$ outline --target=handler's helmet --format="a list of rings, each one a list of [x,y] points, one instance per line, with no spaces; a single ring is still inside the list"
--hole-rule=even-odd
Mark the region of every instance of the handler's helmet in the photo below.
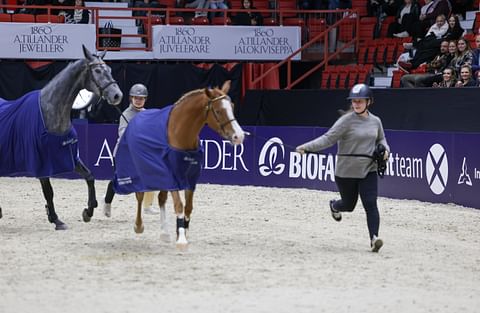
[[[348,100],[357,99],[370,99],[373,103],[373,94],[371,90],[368,85],[364,84],[357,84],[352,87],[352,88],[349,93],[349,97],[347,98]]]
[[[134,85],[133,85],[130,90],[129,93],[130,96],[145,97],[149,96],[148,95],[148,91],[145,85],[139,83]]]

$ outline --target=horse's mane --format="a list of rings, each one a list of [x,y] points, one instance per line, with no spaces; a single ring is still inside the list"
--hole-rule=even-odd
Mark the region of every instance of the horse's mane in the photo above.
[[[181,96],[181,98],[176,101],[174,105],[175,106],[183,102],[185,99],[186,98],[190,96],[195,95],[198,93],[204,93],[204,89],[197,89],[188,92]]]
[[[188,97],[193,96],[199,93],[205,93],[205,88],[199,88],[201,89],[196,89],[188,92],[181,96],[174,104],[174,106],[176,106],[181,103]],[[218,87],[214,87],[213,89],[219,89]]]

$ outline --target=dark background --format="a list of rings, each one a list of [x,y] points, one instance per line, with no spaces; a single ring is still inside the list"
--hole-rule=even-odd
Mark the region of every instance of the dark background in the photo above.
[[[221,86],[226,79],[232,80],[232,86],[229,94],[235,103],[236,115],[241,125],[300,126],[315,126],[330,127],[339,116],[338,109],[348,109],[349,104],[346,100],[349,90],[321,90],[317,89],[303,90],[249,90],[242,99],[242,63],[228,70],[221,65],[215,65],[207,70],[189,63],[162,63],[140,64],[125,62],[111,62],[112,72],[125,95],[133,84],[140,82],[148,87],[149,93],[146,108],[161,107],[174,103],[183,93],[199,88]],[[371,108],[372,112],[380,116],[386,129],[440,131],[480,132],[480,88],[420,89],[388,89],[374,89],[375,102]],[[6,99],[15,99],[32,90],[42,88],[54,76],[66,66],[68,62],[57,62],[35,69],[19,61],[0,61],[0,97]],[[89,117],[90,122],[105,123],[118,123],[119,114],[112,106],[103,105],[98,113]],[[122,111],[128,104],[128,98],[126,95],[121,106]]]

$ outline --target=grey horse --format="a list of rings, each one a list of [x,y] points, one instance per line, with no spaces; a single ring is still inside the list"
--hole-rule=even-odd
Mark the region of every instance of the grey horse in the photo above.
[[[77,135],[71,124],[70,115],[75,98],[81,89],[86,89],[103,98],[111,105],[117,105],[121,102],[123,95],[117,83],[112,77],[110,67],[102,60],[105,55],[105,51],[96,56],[83,46],[84,58],[70,64],[58,74],[43,88],[39,91],[32,92],[19,99],[29,98],[33,93],[38,99],[31,108],[22,108],[22,105],[10,105],[13,109],[0,104],[0,121],[8,121],[5,116],[5,111],[10,110],[6,115],[12,115],[11,111],[27,110],[23,115],[30,114],[33,109],[37,110],[41,120],[39,128],[43,128],[43,137],[35,142],[33,140],[19,143],[19,138],[30,137],[26,134],[12,133],[13,129],[32,128],[30,120],[26,121],[21,120],[29,117],[22,116],[16,117],[7,130],[0,130],[0,136],[18,138],[6,144],[0,145],[0,176],[7,176],[17,173],[22,173],[39,178],[46,203],[46,209],[49,222],[55,224],[55,230],[63,230],[68,228],[57,216],[53,201],[53,191],[50,181],[51,176],[67,171],[74,171],[86,180],[88,188],[88,208],[84,209],[82,215],[84,221],[88,223],[93,215],[94,210],[98,205],[95,192],[94,177],[78,156]],[[27,153],[28,146],[46,146],[45,142],[54,145],[38,155],[31,155],[38,152]],[[67,157],[61,159],[57,151],[68,152]],[[27,124],[17,127],[16,125],[21,123]],[[39,162],[39,165],[31,165],[35,162]],[[0,207],[0,219],[2,216],[2,212]],[[67,133],[69,137],[65,137]]]

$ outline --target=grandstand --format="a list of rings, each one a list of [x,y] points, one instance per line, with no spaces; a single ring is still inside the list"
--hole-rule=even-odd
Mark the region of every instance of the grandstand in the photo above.
[[[235,15],[242,11],[239,1],[229,1],[229,11],[215,17],[195,16],[196,9],[179,8],[175,0],[160,0],[156,6],[146,7],[137,7],[127,2],[85,2],[85,6],[75,8],[90,10],[89,25],[93,25],[94,48],[98,50],[108,49],[107,60],[118,63],[140,63],[145,64],[158,63],[176,65],[188,63],[205,68],[204,64],[220,64],[227,72],[240,63],[242,68],[237,101],[243,99],[247,90],[256,89],[348,89],[356,83],[366,83],[379,88],[400,88],[400,79],[405,73],[396,66],[399,56],[406,52],[404,44],[412,42],[412,37],[387,37],[388,26],[395,21],[395,16],[368,16],[366,0],[352,0],[352,8],[331,10],[321,10],[300,7],[297,1],[255,0],[256,11],[262,15],[264,28],[277,26],[284,31],[293,27],[299,30],[299,44],[290,46],[290,52],[274,58],[272,53],[268,57],[229,55],[209,52],[212,56],[196,53],[186,54],[176,53],[166,44],[164,50],[157,52],[155,42],[159,27],[174,29],[178,26],[216,34],[226,30],[227,34],[244,26],[234,26]],[[73,7],[27,5],[21,0],[9,0],[1,5],[0,27],[21,23],[25,24],[70,25],[65,14],[54,14],[59,11],[69,12]],[[465,32],[465,39],[474,44],[475,31],[479,28],[480,22],[477,0],[468,10],[460,22]],[[16,53],[6,55],[4,48],[0,58],[11,63],[27,62],[31,66],[36,67],[57,60],[66,59],[70,57],[48,57],[39,54],[38,59],[22,56]],[[16,93],[2,90],[0,96],[11,97],[19,95],[26,90],[20,88]],[[120,32],[115,34],[104,34],[104,29],[109,23]],[[202,9],[208,13],[223,13],[219,10]],[[458,12],[455,2],[451,12]],[[169,100],[178,96],[178,92],[174,95],[168,96]],[[155,103],[164,103],[167,101],[156,99]]]

